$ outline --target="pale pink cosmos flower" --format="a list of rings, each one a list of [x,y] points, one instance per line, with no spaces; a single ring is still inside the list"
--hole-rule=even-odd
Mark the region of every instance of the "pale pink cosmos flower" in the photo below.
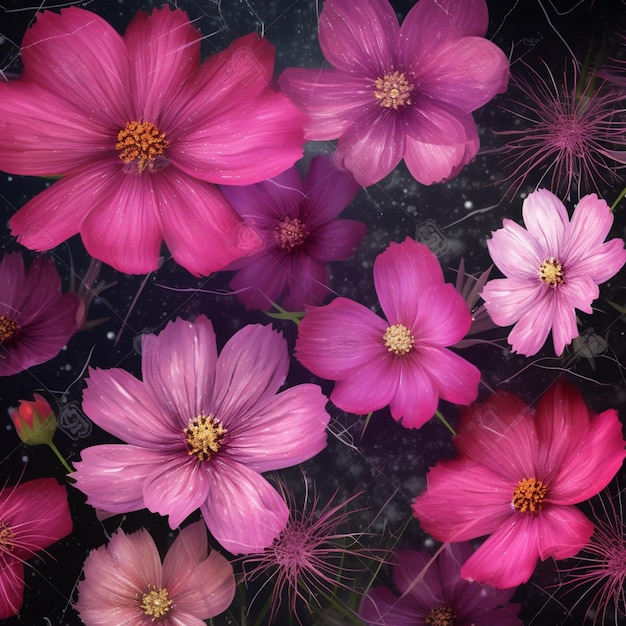
[[[252,224],[264,241],[263,250],[236,261],[225,269],[238,270],[230,285],[241,302],[250,309],[269,309],[276,300],[291,312],[304,310],[305,305],[320,304],[329,291],[327,262],[346,260],[359,245],[366,231],[366,224],[357,221],[336,219],[340,212],[353,200],[360,187],[348,172],[336,170],[328,156],[322,155],[312,159],[306,179],[302,180],[296,166],[275,178],[252,186],[222,188],[225,197],[244,220]]]
[[[467,304],[451,284],[444,283],[443,271],[435,255],[424,245],[408,238],[400,244],[394,243],[376,258],[374,265],[374,284],[386,320],[361,304],[341,297],[322,307],[311,308],[300,323],[295,355],[305,367],[318,376],[336,381],[330,399],[342,410],[357,414],[367,414],[389,405],[392,416],[408,428],[419,428],[434,415],[440,398],[459,404],[470,404],[477,396],[480,373],[477,368],[447,348],[463,338],[471,326],[471,317]]]
[[[233,600],[236,585],[231,564],[220,554],[214,550],[207,551],[207,535],[205,525],[200,521],[187,526],[180,532],[161,563],[158,549],[148,531],[143,529],[128,535],[121,529],[114,533],[108,545],[91,551],[84,563],[84,579],[78,583],[78,598],[75,608],[85,626],[155,626],[202,626],[204,621],[225,611]]]
[[[457,542],[490,535],[461,568],[461,577],[501,588],[514,587],[530,579],[538,559],[573,557],[589,540],[595,526],[575,505],[594,496],[606,486],[620,468],[626,454],[617,410],[609,409],[596,416],[588,410],[578,389],[561,380],[542,395],[535,412],[517,397],[507,393],[494,394],[487,402],[464,409],[454,442],[459,455],[457,459],[441,461],[428,472],[426,492],[415,500],[412,508],[423,529],[441,542]]]
[[[175,260],[195,275],[207,275],[248,252],[245,226],[213,183],[242,185],[258,182],[284,171],[302,156],[303,116],[284,95],[275,93],[269,86],[273,71],[274,47],[255,33],[238,39],[226,50],[200,64],[201,35],[182,10],[166,8],[137,14],[122,37],[97,14],[72,6],[58,13],[43,11],[24,37],[21,50],[24,72],[18,81],[0,82],[0,169],[14,174],[63,177],[20,209],[9,222],[20,243],[33,250],[49,250],[79,232],[89,254],[126,273],[145,273],[156,269],[163,239]]]
[[[531,357],[541,349],[551,330],[555,353],[560,356],[564,349],[579,333],[576,321],[576,309],[591,314],[593,301],[599,297],[599,285],[614,276],[626,262],[626,252],[623,241],[617,238],[604,242],[613,224],[613,214],[605,201],[592,194],[583,197],[574,210],[571,221],[562,202],[549,190],[541,189],[532,193],[523,201],[522,214],[526,229],[509,219],[503,220],[503,228],[493,232],[487,243],[492,260],[507,278],[488,281],[481,294],[491,319],[499,326],[515,325],[507,338],[514,351]]]
[[[286,69],[279,78],[280,86],[309,117],[305,130],[307,139],[318,140],[340,139],[336,155],[338,164],[352,172],[359,183],[367,187],[385,177],[403,158],[411,174],[421,183],[428,184],[453,178],[477,154],[479,139],[472,112],[506,89],[510,64],[502,51],[484,37],[488,24],[486,0],[421,0],[409,11],[400,28],[396,14],[388,0],[326,0],[319,20],[319,40],[323,54],[334,69]]]
[[[35,259],[27,270],[21,253],[11,253],[4,256],[0,262],[0,376],[12,375],[49,360],[56,356],[76,331],[81,323],[81,300],[71,292],[63,294],[60,277],[51,258],[41,256]]]
[[[0,619],[6,619],[17,613],[23,605],[24,583],[24,563],[39,551],[43,550],[72,532],[72,519],[68,504],[66,489],[51,478],[41,478],[10,487],[6,487],[0,491]]]
[[[210,320],[202,315],[193,323],[179,319],[169,323],[159,335],[144,335],[142,345],[142,382],[123,369],[91,370],[83,398],[83,410],[97,425],[128,444],[105,444],[85,449],[72,477],[93,506],[116,514],[145,508],[169,517],[170,528],[177,528],[191,512],[199,508],[211,533],[220,544],[234,554],[261,550],[272,543],[287,523],[288,509],[283,499],[260,473],[299,464],[321,451],[326,445],[325,429],[330,417],[324,408],[327,400],[317,385],[303,384],[276,393],[286,378],[290,361],[285,340],[268,326],[247,325],[235,334],[217,356],[216,340]]]
[[[386,587],[375,587],[363,597],[358,615],[369,626],[425,626],[432,625],[467,626],[477,624],[481,626],[523,626],[518,616],[520,605],[508,603],[515,590],[498,590],[488,586],[464,580],[460,575],[460,567],[474,552],[469,542],[446,545],[434,558],[425,550],[402,549],[396,555],[393,571],[393,580],[399,595]]]

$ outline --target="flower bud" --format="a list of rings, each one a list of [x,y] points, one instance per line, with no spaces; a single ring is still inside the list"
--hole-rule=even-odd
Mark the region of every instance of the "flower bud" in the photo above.
[[[35,393],[33,401],[23,400],[19,400],[19,408],[9,408],[8,412],[15,426],[18,435],[21,440],[28,445],[37,445],[46,444],[50,445],[57,428],[57,418],[50,405],[41,395]]]

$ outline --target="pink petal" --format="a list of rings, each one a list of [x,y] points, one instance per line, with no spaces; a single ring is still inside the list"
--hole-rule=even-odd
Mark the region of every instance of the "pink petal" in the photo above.
[[[329,291],[329,277],[328,270],[325,264],[315,259],[304,250],[298,253],[287,255],[287,262],[280,263],[281,270],[287,277],[286,286],[282,293],[280,300],[285,309],[292,311],[302,311],[308,306],[322,304]]]
[[[558,259],[563,255],[567,241],[566,234],[569,227],[569,217],[563,203],[552,193],[545,189],[540,189],[529,194],[522,204],[522,215],[526,228],[531,236],[537,241],[545,258],[554,257]]]
[[[588,314],[593,314],[592,302],[599,297],[599,290],[598,286],[588,274],[584,274],[573,276],[568,272],[564,283],[559,286],[556,296],[558,300],[558,308],[570,309],[573,314],[573,309],[576,308]],[[574,336],[578,335],[577,327]]]
[[[286,286],[288,278],[287,274],[276,256],[270,252],[263,252],[245,259],[249,261],[249,265],[238,270],[229,285],[232,291],[236,293],[239,300],[249,309],[269,310],[274,302],[278,301]]]
[[[366,224],[353,220],[335,220],[319,228],[312,234],[307,242],[307,252],[314,258],[324,262],[345,260],[358,248],[367,231]]]
[[[550,331],[553,327],[555,316],[555,300],[550,293],[539,294],[533,308],[524,313],[509,334],[507,339],[512,348],[516,353],[531,356],[537,353],[544,344]]]
[[[276,490],[261,476],[252,469],[230,460],[224,461],[216,456],[216,471],[211,473],[213,480],[207,502],[202,508],[202,514],[212,535],[225,549],[234,554],[259,552],[270,545],[286,525],[289,513],[286,505]]]
[[[0,619],[7,619],[17,614],[22,607],[23,603],[24,587],[24,565],[19,559],[15,558],[3,558],[2,571],[0,578]]]
[[[624,242],[620,239],[613,239],[601,245],[577,262],[573,268],[577,276],[590,276],[596,284],[600,284],[612,278],[623,266],[626,261],[626,250],[624,250]]]
[[[556,559],[563,559],[575,556],[587,543],[593,532],[594,526],[578,508],[571,506],[546,506],[538,518],[537,531],[537,545],[539,556],[542,560],[552,557]]]
[[[575,310],[561,294],[552,294],[554,297],[554,315],[552,325],[552,332],[555,355],[560,356],[563,352],[565,346],[569,345],[575,337],[579,336]]]
[[[503,228],[492,232],[492,238],[487,240],[487,244],[491,258],[505,276],[521,281],[538,282],[540,267],[546,257],[538,241],[518,224],[508,219],[503,219]]]
[[[535,285],[526,280],[508,278],[490,280],[485,285],[480,295],[485,302],[485,306],[493,322],[499,326],[508,326],[516,322],[525,314],[533,309],[537,298],[541,293],[541,286],[538,280]]]
[[[598,198],[596,194],[590,194],[583,197],[578,203],[572,215],[567,234],[567,239],[564,243],[563,256],[563,262],[573,266],[579,260],[594,252],[605,240],[613,224],[614,216],[605,200]]]

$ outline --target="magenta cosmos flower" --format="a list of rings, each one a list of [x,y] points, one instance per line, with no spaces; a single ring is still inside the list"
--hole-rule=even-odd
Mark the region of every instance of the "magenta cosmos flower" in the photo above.
[[[67,8],[59,13],[43,12],[27,32],[22,45],[23,74],[20,80],[0,83],[0,170],[25,175],[64,177],[28,203],[9,221],[14,235],[29,249],[48,250],[79,232],[89,254],[129,274],[155,270],[163,238],[174,259],[194,274],[209,274],[248,252],[246,229],[217,188],[209,183],[251,184],[276,175],[292,165],[302,154],[302,116],[283,94],[274,93],[268,86],[272,76],[274,48],[255,33],[236,40],[228,49],[200,64],[201,36],[183,11],[166,8],[137,14],[122,37],[98,15],[79,8]]]
[[[401,27],[388,0],[325,0],[319,23],[319,41],[324,55],[334,69],[286,69],[280,77],[280,86],[309,117],[305,130],[307,139],[318,140],[338,139],[337,163],[352,172],[358,182],[366,187],[381,180],[404,158],[409,171],[420,183],[429,184],[451,178],[476,156],[479,140],[472,112],[506,89],[509,64],[505,55],[484,37],[489,22],[485,0],[421,0],[410,10]]]
[[[114,533],[108,545],[91,551],[84,564],[84,579],[78,585],[78,600],[75,607],[85,626],[117,625],[124,626],[202,626],[205,620],[224,612],[232,602],[235,591],[235,581],[232,567],[225,557],[213,550],[207,555],[207,538],[205,525],[200,521],[190,525],[181,531],[161,563],[158,550],[151,536],[145,528],[127,536],[121,529]]]
[[[448,544],[438,555],[435,560],[427,551],[401,550],[397,553],[393,570],[393,581],[400,595],[385,587],[377,587],[364,595],[358,615],[370,626],[475,626],[522,626],[522,622],[518,619],[519,605],[508,603],[515,590],[499,590],[478,583],[465,581],[460,575],[460,565],[474,553],[470,543]]]
[[[12,253],[4,256],[0,262],[0,376],[12,375],[49,360],[56,356],[78,328],[81,321],[79,311],[82,301],[74,294],[61,292],[61,279],[51,258],[37,257],[26,271],[22,254]]]
[[[366,231],[366,225],[357,221],[336,219],[339,214],[353,199],[360,188],[349,173],[337,171],[326,156],[319,156],[312,159],[306,180],[302,181],[295,167],[272,179],[255,185],[243,187],[225,187],[221,190],[240,216],[251,223],[264,240],[264,249],[258,253],[236,261],[227,268],[239,270],[230,285],[237,293],[238,299],[251,309],[269,309],[272,302],[279,301],[290,311],[302,311],[306,305],[321,304],[329,290],[327,262],[346,260],[359,245]]]
[[[191,512],[199,508],[213,537],[232,553],[258,551],[270,545],[287,523],[288,509],[282,497],[259,473],[296,465],[314,456],[326,446],[325,429],[330,417],[325,410],[326,399],[317,385],[303,384],[275,394],[286,378],[289,362],[286,341],[268,326],[247,325],[229,340],[218,357],[212,324],[204,315],[193,323],[182,320],[170,322],[159,335],[144,335],[142,346],[143,383],[122,369],[91,370],[83,400],[84,412],[100,427],[128,443],[95,446],[85,449],[73,475],[91,505],[116,514],[146,508],[169,517],[170,528],[177,528]]]
[[[6,487],[0,491],[0,619],[5,619],[17,613],[22,608],[24,589],[24,563],[34,556],[37,551],[43,550],[72,532],[72,521],[65,488],[51,478],[42,478],[23,483],[12,487]]]
[[[613,215],[605,201],[592,194],[583,197],[575,208],[571,221],[563,204],[555,195],[543,188],[532,193],[523,201],[522,216],[527,230],[511,220],[505,219],[502,228],[492,233],[492,239],[487,241],[490,254],[494,262],[507,278],[491,280],[485,286],[481,294],[488,312],[495,323],[500,326],[515,324],[507,339],[514,351],[529,356],[538,352],[552,330],[555,354],[561,355],[566,345],[579,335],[576,320],[576,308],[591,315],[593,302],[599,295],[598,285],[613,277],[626,262],[626,253],[622,240],[616,238],[604,243],[613,223]]]
[[[339,409],[358,414],[367,414],[389,405],[392,416],[408,428],[419,428],[436,413],[439,397],[458,404],[468,404],[476,399],[480,373],[477,368],[446,348],[462,339],[471,326],[471,317],[467,304],[451,284],[445,284],[441,267],[435,255],[424,245],[408,238],[402,244],[391,243],[388,249],[377,257],[374,264],[374,284],[387,321],[359,303],[339,297],[328,305],[310,309],[300,324],[296,346],[296,356],[305,367],[318,376],[337,381],[330,397]]]
[[[414,512],[424,530],[440,541],[455,542],[491,535],[460,569],[464,578],[503,588],[516,586],[530,578],[538,559],[573,557],[589,541],[594,525],[573,505],[591,498],[607,485],[619,469],[626,454],[617,411],[610,409],[598,415],[590,414],[578,389],[560,380],[542,396],[535,412],[512,394],[498,393],[486,402],[463,411],[457,437],[453,438],[460,458],[438,462],[427,476],[427,491],[413,503]]]

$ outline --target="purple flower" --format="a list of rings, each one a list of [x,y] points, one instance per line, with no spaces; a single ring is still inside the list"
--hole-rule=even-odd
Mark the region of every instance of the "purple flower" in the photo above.
[[[128,624],[134,626],[200,626],[204,621],[225,611],[232,602],[236,590],[232,566],[220,553],[211,550],[207,557],[207,538],[205,525],[201,521],[188,526],[180,532],[162,563],[156,546],[151,536],[144,528],[127,536],[121,529],[114,533],[108,545],[91,551],[84,564],[84,579],[78,585],[79,598],[75,606],[85,626],[119,625]]]
[[[381,180],[404,158],[410,172],[420,183],[429,184],[451,178],[477,154],[479,139],[471,113],[507,87],[509,65],[506,55],[484,37],[489,22],[485,0],[421,0],[411,9],[400,28],[395,12],[387,0],[326,0],[319,22],[319,41],[324,55],[334,69],[286,69],[280,77],[280,86],[309,117],[305,130],[307,139],[324,140],[339,138],[337,162],[352,173],[360,184],[367,186]]]
[[[80,299],[74,294],[61,292],[61,280],[52,259],[45,257],[37,257],[26,271],[22,254],[12,253],[4,256],[0,262],[0,376],[12,375],[49,360],[56,356],[78,328]]]
[[[306,305],[321,304],[329,290],[327,262],[346,260],[360,243],[366,231],[366,225],[358,221],[334,219],[352,200],[360,188],[349,173],[336,170],[327,156],[317,156],[311,162],[307,177],[304,183],[295,167],[268,181],[244,187],[223,187],[222,191],[235,210],[260,233],[264,241],[264,249],[259,253],[237,260],[227,268],[239,270],[230,285],[237,293],[239,299],[250,309],[268,309],[278,299],[290,311],[301,311]]]
[[[375,588],[362,599],[359,615],[369,626],[413,626],[442,625],[469,626],[475,624],[483,626],[521,626],[522,622],[518,619],[519,605],[508,603],[515,589],[498,590],[488,586],[462,579],[460,575],[460,565],[469,558],[473,551],[469,542],[446,545],[435,559],[426,551],[402,550],[398,552],[393,572],[393,579],[400,596],[384,586]]]
[[[393,417],[408,428],[419,428],[436,413],[439,397],[454,403],[469,404],[476,398],[481,373],[476,367],[446,348],[464,338],[471,324],[471,316],[466,303],[452,285],[444,283],[443,272],[435,255],[424,245],[408,238],[402,244],[391,243],[388,249],[377,257],[374,264],[374,283],[386,321],[361,304],[344,298],[337,298],[328,305],[310,309],[300,324],[295,355],[305,367],[318,376],[337,381],[330,398],[342,410],[358,414],[367,414],[389,405]]]
[[[271,544],[284,527],[289,513],[283,499],[259,473],[292,466],[312,457],[326,446],[325,429],[330,417],[325,410],[326,399],[317,385],[303,384],[275,394],[287,375],[289,359],[285,340],[269,327],[248,324],[228,341],[218,357],[212,324],[204,315],[192,323],[180,319],[169,323],[159,335],[144,335],[142,346],[143,383],[122,369],[91,370],[83,403],[84,412],[99,426],[128,443],[95,446],[85,449],[73,475],[91,505],[114,513],[146,508],[168,516],[170,527],[177,528],[191,512],[199,508],[212,535],[232,553],[258,551]]]
[[[495,323],[500,326],[515,325],[507,338],[514,351],[530,357],[539,351],[552,331],[555,354],[560,355],[568,344],[579,335],[575,309],[592,314],[592,303],[599,295],[598,285],[608,280],[617,273],[626,261],[626,251],[622,240],[616,238],[604,243],[613,223],[613,215],[605,201],[592,194],[583,197],[574,210],[571,221],[562,202],[549,191],[541,189],[527,196],[522,207],[522,216],[527,229],[508,219],[503,220],[503,228],[493,232],[487,243],[492,260],[507,278],[492,280],[486,284],[481,294],[488,312]]]

